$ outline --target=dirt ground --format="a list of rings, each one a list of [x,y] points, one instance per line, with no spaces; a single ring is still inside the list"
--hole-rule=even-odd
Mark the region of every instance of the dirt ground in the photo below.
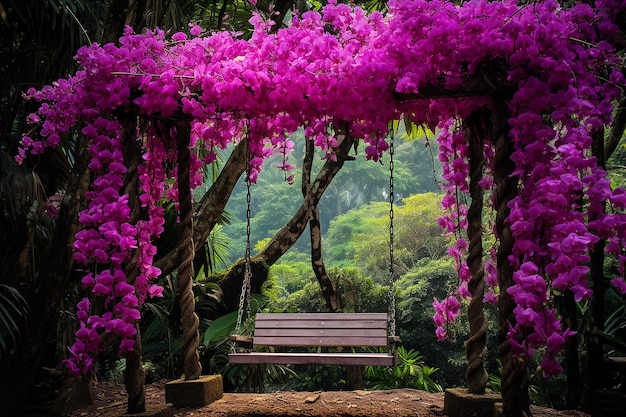
[[[439,417],[443,416],[444,393],[429,393],[412,389],[398,389],[400,390],[376,391],[305,392],[295,392],[291,391],[260,394],[251,393],[245,394],[226,393],[223,398],[205,407],[192,409],[182,409],[175,412],[175,417],[327,417]],[[106,382],[96,384],[94,388],[95,405],[74,411],[70,417],[116,417],[124,415],[126,411],[126,395],[123,385]],[[148,385],[146,394],[147,404],[165,404],[165,380],[156,383]],[[531,411],[534,417],[588,417],[588,415],[577,411],[558,411],[533,406]]]

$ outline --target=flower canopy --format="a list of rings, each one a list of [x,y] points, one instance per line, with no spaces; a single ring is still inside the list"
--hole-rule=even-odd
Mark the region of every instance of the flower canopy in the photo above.
[[[509,261],[514,269],[514,283],[502,296],[512,297],[517,305],[508,335],[517,355],[547,346],[543,370],[550,375],[561,371],[556,356],[572,331],[563,328],[551,300],[551,291],[571,291],[578,302],[592,296],[587,283],[589,252],[598,239],[608,240],[607,251],[618,259],[620,275],[612,284],[624,294],[624,252],[626,195],[623,189],[613,189],[591,152],[592,136],[611,123],[613,105],[625,81],[612,45],[618,31],[613,17],[626,7],[626,1],[598,0],[594,8],[583,3],[566,10],[551,0],[519,6],[514,1],[494,2],[475,0],[456,5],[445,1],[391,0],[386,15],[332,2],[321,10],[296,16],[288,27],[274,32],[257,14],[252,20],[255,29],[249,41],[227,31],[205,34],[199,26],[170,36],[158,28],[139,35],[128,28],[118,44],[83,46],[75,56],[81,70],[38,91],[30,90],[26,97],[42,103],[30,121],[41,126],[39,137],[23,137],[17,161],[38,155],[59,144],[71,128],[78,127],[88,140],[93,180],[74,245],[76,261],[91,270],[81,281],[92,296],[104,299],[105,313],[94,314],[88,297],[79,302],[77,316],[81,324],[67,366],[78,375],[89,371],[100,348],[101,332],[114,333],[121,337],[120,353],[131,350],[141,303],[162,291],[153,283],[161,272],[152,265],[156,250],[151,241],[164,230],[163,200],[177,200],[174,135],[177,121],[187,121],[191,126],[192,188],[202,183],[201,167],[215,160],[216,151],[249,137],[253,181],[264,159],[274,152],[287,154],[293,146],[288,136],[299,128],[330,158],[334,158],[335,129],[342,129],[365,142],[367,158],[377,160],[389,148],[385,139],[390,121],[404,117],[442,132],[438,138],[445,187],[443,229],[460,237],[450,251],[459,272],[460,286],[457,297],[468,296],[466,285],[471,275],[463,259],[468,245],[460,232],[467,226],[465,196],[468,192],[468,145],[461,121],[476,110],[493,107],[492,94],[504,97],[514,151],[511,157],[518,193],[511,202],[508,222],[515,241]],[[124,140],[135,140],[140,147],[139,200],[147,215],[131,223],[129,196],[124,192],[124,179],[131,162],[124,157]],[[455,295],[435,304],[439,338],[446,338],[444,325],[457,316],[460,305]],[[494,144],[485,136],[484,154],[487,161],[481,186],[488,191],[492,188]],[[495,260],[486,263],[489,302],[496,299]],[[137,253],[138,276],[129,284],[123,267]],[[490,86],[488,94],[468,91],[468,79]],[[137,124],[131,138],[123,134],[124,123]],[[412,100],[398,100],[398,94],[411,94]]]

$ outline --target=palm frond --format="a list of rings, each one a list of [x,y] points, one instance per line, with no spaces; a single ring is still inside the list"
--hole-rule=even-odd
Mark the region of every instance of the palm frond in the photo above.
[[[0,276],[13,277],[13,282],[5,281],[5,284],[15,284],[20,276],[36,277],[36,261],[34,257],[35,250],[41,253],[46,251],[52,239],[55,225],[53,220],[46,214],[46,208],[49,195],[46,189],[46,185],[40,180],[41,176],[36,171],[16,164],[14,160],[4,150],[0,152]],[[58,187],[67,180],[68,171],[60,175],[61,169],[57,169],[58,176],[51,175],[47,182],[49,187]],[[54,162],[42,165],[50,167],[49,173],[53,171]]]
[[[9,351],[17,345],[21,336],[23,326],[27,323],[30,310],[26,301],[16,288],[7,285],[0,284],[0,324],[0,356],[5,352]]]
[[[106,12],[106,2],[91,0],[32,0],[28,1],[10,0],[3,0],[3,7],[6,13],[8,22],[14,27],[31,29],[34,39],[46,40],[46,36],[53,38],[59,35],[68,38],[72,51],[76,50],[80,44],[90,43],[92,39],[96,39],[102,28],[103,17]]]
[[[0,198],[2,210],[2,215],[0,218],[0,229],[7,238],[16,231],[15,229],[20,219],[20,213],[23,211],[24,197],[34,193],[34,186],[29,179],[25,172],[24,168],[17,165],[13,159],[4,151],[0,151]]]

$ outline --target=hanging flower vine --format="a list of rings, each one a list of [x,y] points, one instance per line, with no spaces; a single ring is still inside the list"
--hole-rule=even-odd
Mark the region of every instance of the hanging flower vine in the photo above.
[[[571,291],[578,301],[592,296],[586,280],[590,250],[598,239],[608,239],[607,251],[616,257],[621,275],[611,283],[624,294],[626,219],[626,191],[612,188],[590,151],[592,134],[611,122],[612,105],[625,81],[611,43],[616,35],[615,15],[626,7],[625,1],[599,0],[595,8],[582,4],[563,10],[554,0],[519,6],[514,2],[471,1],[458,5],[439,0],[391,0],[387,17],[332,2],[319,13],[310,12],[295,17],[291,25],[272,34],[258,14],[253,17],[254,33],[248,42],[227,31],[204,36],[200,27],[168,37],[159,28],[139,35],[127,29],[118,46],[93,44],[80,49],[75,58],[83,69],[38,91],[30,90],[26,97],[41,103],[29,121],[40,126],[38,137],[24,137],[16,160],[38,155],[59,144],[69,129],[77,125],[90,142],[90,163],[93,179],[87,198],[88,206],[80,215],[81,232],[76,233],[75,260],[91,269],[81,282],[90,295],[78,303],[79,328],[66,365],[73,373],[85,375],[93,365],[103,331],[120,336],[120,354],[133,348],[135,327],[143,301],[161,291],[154,283],[160,272],[153,264],[155,250],[152,240],[163,231],[163,199],[176,201],[175,170],[169,170],[177,151],[168,141],[166,118],[190,119],[191,130],[193,187],[201,184],[201,165],[215,161],[215,152],[248,137],[252,157],[250,177],[254,182],[264,159],[274,152],[285,154],[281,168],[290,171],[286,156],[294,146],[287,137],[299,127],[326,152],[335,145],[327,129],[348,127],[350,134],[364,141],[367,158],[377,160],[388,147],[385,138],[388,122],[404,115],[441,131],[439,142],[446,195],[442,203],[448,214],[440,220],[441,227],[458,237],[450,252],[459,273],[460,287],[455,295],[435,303],[438,338],[446,338],[444,325],[457,317],[461,305],[457,297],[467,296],[468,267],[464,262],[468,183],[467,142],[456,123],[475,109],[492,105],[489,97],[436,98],[399,102],[393,93],[422,93],[435,86],[453,95],[471,79],[494,79],[515,93],[507,104],[518,194],[510,205],[509,223],[516,242],[509,262],[515,267],[514,285],[506,290],[518,306],[508,335],[519,355],[546,346],[543,369],[547,375],[561,372],[556,358],[572,331],[564,329],[551,302],[550,290]],[[131,225],[129,200],[123,188],[128,164],[123,158],[122,122],[117,115],[132,112],[140,121],[135,139],[140,143],[139,200],[146,217]],[[123,268],[137,250],[137,278],[130,285]],[[487,284],[496,287],[494,262],[487,262]],[[91,309],[93,297],[103,300],[105,312],[98,316]],[[482,185],[488,190],[492,171],[487,168]],[[485,155],[489,162],[493,144],[486,142]],[[603,210],[607,200],[612,212]]]

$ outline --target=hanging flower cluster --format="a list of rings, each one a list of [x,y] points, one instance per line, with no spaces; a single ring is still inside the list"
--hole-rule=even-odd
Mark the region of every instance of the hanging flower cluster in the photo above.
[[[448,249],[448,253],[451,257],[459,278],[459,286],[455,296],[450,296],[440,302],[435,298],[433,304],[435,311],[434,321],[437,326],[436,333],[438,339],[442,341],[448,338],[445,326],[456,319],[460,311],[460,299],[472,298],[467,286],[472,274],[464,258],[467,252],[468,242],[462,235],[467,231],[467,216],[468,206],[464,197],[469,191],[469,185],[467,180],[469,173],[469,147],[464,133],[459,127],[460,120],[450,119],[440,124],[441,131],[437,139],[439,146],[439,157],[443,170],[442,175],[445,194],[442,200],[442,207],[446,215],[438,219],[438,224],[450,235],[454,236],[454,245]]]
[[[598,37],[593,22],[600,20],[599,31],[613,33],[616,27],[608,11],[624,10],[625,2],[600,2],[599,17],[589,5],[579,5],[569,10],[561,10],[557,2],[548,1],[519,8],[512,2],[469,2],[459,6],[439,1],[393,2],[405,19],[390,22],[396,38],[410,41],[396,43],[395,55],[400,63],[398,91],[414,93],[443,81],[451,92],[462,86],[466,74],[500,77],[515,93],[509,103],[510,138],[516,147],[512,157],[515,168],[513,175],[519,182],[518,195],[510,204],[511,212],[508,219],[515,242],[510,262],[515,270],[513,285],[504,296],[512,296],[517,306],[509,334],[516,355],[528,354],[542,345],[546,347],[542,369],[547,376],[561,372],[557,357],[572,330],[563,329],[550,297],[551,291],[571,291],[577,301],[588,299],[591,294],[587,284],[589,252],[599,239],[609,239],[611,251],[618,256],[623,274],[623,189],[611,190],[605,171],[598,167],[591,152],[592,135],[610,122],[612,103],[621,94],[616,85],[624,81],[610,43]],[[451,130],[445,123],[440,138],[440,159],[444,165],[444,207],[448,214],[439,221],[444,230],[457,234],[466,227],[467,159],[462,132]],[[471,100],[439,102],[429,108],[431,121],[466,115],[476,103]],[[461,261],[466,242],[459,236],[450,251],[458,270],[461,287],[457,294],[461,296],[469,273]],[[445,337],[446,318],[454,318],[449,299],[434,302],[439,337]],[[605,214],[603,204],[608,199],[618,211],[614,214]],[[488,284],[494,285],[494,262],[488,262]],[[624,294],[623,277],[612,282]],[[611,82],[600,82],[598,74],[605,74]]]
[[[128,27],[118,46],[93,44],[80,49],[75,57],[83,68],[72,76],[37,91],[29,90],[27,98],[41,102],[38,112],[30,116],[30,122],[41,126],[39,139],[23,137],[17,160],[43,153],[45,148],[58,146],[62,136],[75,126],[81,126],[83,135],[89,140],[90,169],[93,174],[92,185],[86,196],[88,206],[78,217],[82,230],[75,235],[75,261],[90,268],[81,283],[91,296],[80,301],[77,315],[80,325],[66,365],[74,374],[87,375],[100,348],[102,333],[116,334],[120,339],[119,354],[133,349],[140,308],[148,297],[160,296],[162,289],[153,282],[161,273],[153,264],[156,249],[152,241],[162,233],[164,222],[163,200],[178,201],[177,171],[170,168],[176,160],[176,147],[170,143],[177,127],[167,123],[168,118],[190,118],[192,155],[191,168],[191,187],[202,183],[202,164],[213,163],[217,149],[223,149],[246,136],[251,150],[251,180],[255,181],[263,160],[276,151],[284,155],[282,170],[293,169],[286,157],[293,147],[288,135],[302,126],[309,137],[333,159],[336,142],[330,128],[348,123],[351,133],[361,135],[368,144],[366,151],[369,158],[377,159],[387,148],[384,137],[388,120],[399,115],[393,105],[392,86],[386,80],[394,78],[394,66],[386,67],[387,78],[379,77],[385,42],[381,35],[386,27],[380,13],[367,16],[344,5],[329,5],[322,15],[310,13],[295,19],[291,27],[270,36],[268,24],[256,16],[252,19],[257,29],[249,42],[227,31],[200,38],[203,29],[195,25],[190,29],[191,36],[176,32],[170,39],[159,29],[137,35]],[[124,191],[127,165],[138,162],[140,219],[131,225],[128,196]],[[139,147],[140,161],[124,161],[124,140],[136,140]],[[130,285],[125,268],[136,250],[136,268]],[[103,313],[96,312],[90,299],[101,299]],[[326,24],[334,25],[339,36],[327,33]],[[130,134],[127,130],[138,118],[139,123]],[[354,77],[361,79],[358,85],[353,83]],[[377,117],[368,116],[376,110]]]
[[[191,120],[192,186],[201,184],[201,165],[214,162],[216,151],[248,137],[251,154],[251,178],[254,182],[264,159],[274,153],[284,154],[281,169],[291,169],[286,156],[293,147],[289,135],[299,128],[332,159],[336,140],[331,129],[344,129],[364,141],[367,158],[376,160],[389,148],[384,139],[389,121],[405,115],[443,131],[439,140],[446,192],[443,203],[448,215],[439,221],[444,229],[457,235],[456,244],[450,251],[460,276],[459,296],[466,296],[469,271],[463,257],[468,246],[461,231],[466,228],[468,159],[466,138],[456,124],[474,110],[491,104],[490,98],[426,99],[403,103],[394,99],[394,92],[419,93],[429,86],[452,91],[463,87],[470,77],[495,77],[515,93],[509,103],[511,139],[514,143],[515,178],[519,181],[519,195],[511,204],[510,224],[516,241],[511,263],[516,268],[515,285],[506,291],[518,305],[509,335],[519,355],[547,345],[546,373],[559,372],[555,358],[570,332],[563,330],[549,299],[550,290],[572,291],[578,300],[591,296],[586,284],[588,252],[597,239],[609,239],[608,250],[617,255],[623,272],[624,222],[621,214],[606,214],[602,207],[606,199],[620,211],[626,202],[624,190],[613,190],[590,153],[591,135],[610,120],[611,102],[619,93],[615,87],[624,77],[610,66],[616,62],[611,45],[597,36],[595,27],[608,39],[615,34],[614,15],[625,7],[624,1],[600,0],[597,10],[583,4],[564,11],[553,0],[519,7],[513,2],[469,1],[459,6],[440,0],[391,0],[387,17],[332,2],[319,13],[309,12],[295,18],[290,26],[271,34],[270,23],[253,16],[254,33],[248,42],[227,31],[204,36],[199,26],[168,37],[158,29],[138,35],[127,29],[118,46],[95,44],[81,48],[76,57],[82,69],[74,75],[27,95],[42,104],[29,121],[41,125],[40,138],[23,137],[18,161],[56,146],[72,126],[79,126],[90,141],[90,168],[95,176],[80,221],[82,229],[76,236],[76,261],[88,265],[91,271],[83,280],[83,286],[104,301],[106,312],[95,316],[88,298],[79,302],[80,329],[67,366],[75,373],[87,373],[98,350],[102,331],[121,336],[120,352],[131,350],[140,307],[147,297],[161,294],[153,282],[160,272],[153,265],[155,250],[151,240],[163,231],[163,200],[177,201],[176,171],[169,168],[176,159],[176,147],[169,143],[177,128],[170,120]],[[124,160],[124,141],[137,140],[141,159],[138,164],[140,204],[146,215],[130,225],[130,204],[124,190],[125,171],[132,161]],[[439,338],[446,336],[442,326],[457,316],[461,305],[454,296],[435,302]],[[136,278],[128,285],[124,267],[138,250]],[[494,263],[486,263],[489,285],[496,287]],[[489,167],[492,162],[492,143],[484,148]],[[129,119],[139,120],[134,132],[128,133]],[[623,292],[626,286],[621,278],[613,283]],[[486,177],[481,186],[488,189],[492,182]],[[598,82],[600,71],[609,82]]]
[[[535,44],[536,55],[523,55],[510,70],[508,77],[518,85],[512,101],[512,116],[509,120],[510,134],[516,149],[511,157],[516,167],[513,175],[519,178],[519,194],[510,204],[511,211],[508,219],[514,238],[513,254],[509,260],[516,271],[514,277],[515,284],[507,290],[517,304],[514,312],[517,321],[510,329],[509,336],[515,351],[520,354],[530,352],[540,346],[546,346],[542,369],[546,375],[559,374],[562,370],[557,358],[572,330],[563,328],[550,299],[550,289],[561,292],[570,291],[576,301],[586,300],[591,296],[586,277],[589,272],[589,252],[600,238],[624,238],[617,228],[601,237],[589,222],[604,215],[603,202],[614,193],[623,194],[623,189],[612,190],[605,171],[596,165],[596,159],[591,152],[593,135],[601,131],[603,125],[610,122],[612,103],[621,94],[612,83],[601,83],[598,77],[609,63],[616,65],[607,69],[613,81],[623,82],[623,76],[616,71],[617,63],[611,55],[612,49],[608,43],[596,39],[589,25],[595,17],[590,6],[578,6],[567,13],[548,14],[538,26],[536,17],[528,16],[520,17],[519,26],[509,32],[517,37],[533,23],[537,26],[532,35],[526,34],[525,42]],[[597,45],[593,49],[569,39],[586,39]],[[545,4],[546,11],[553,10],[557,5]]]

